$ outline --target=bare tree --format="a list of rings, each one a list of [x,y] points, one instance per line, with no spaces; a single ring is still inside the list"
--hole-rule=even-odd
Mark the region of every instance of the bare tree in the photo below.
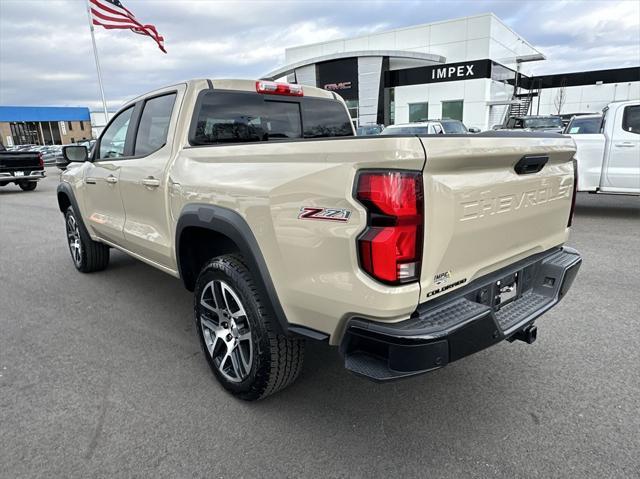
[[[563,106],[566,100],[566,82],[564,78],[557,92],[554,100],[554,104],[556,108],[557,114],[560,115]]]

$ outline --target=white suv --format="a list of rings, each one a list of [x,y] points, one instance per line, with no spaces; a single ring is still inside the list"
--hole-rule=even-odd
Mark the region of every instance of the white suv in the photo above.
[[[440,122],[436,121],[425,121],[423,122],[407,123],[405,124],[391,125],[385,128],[379,135],[420,135],[441,134],[445,134],[444,128]]]

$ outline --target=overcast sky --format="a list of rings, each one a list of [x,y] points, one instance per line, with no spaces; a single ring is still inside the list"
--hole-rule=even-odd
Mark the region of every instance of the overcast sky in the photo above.
[[[142,22],[155,24],[164,37],[168,55],[163,54],[151,39],[123,30],[105,30],[96,26],[96,36],[109,108],[114,109],[127,99],[160,86],[185,79],[199,77],[256,78],[282,64],[286,47],[351,36],[371,32],[490,12],[494,13],[549,58],[535,67],[535,73],[555,73],[640,65],[640,4],[639,0],[581,1],[396,1],[251,1],[222,2],[210,0],[121,0]],[[97,81],[84,0],[0,0],[0,105],[78,105],[98,109],[100,105]]]

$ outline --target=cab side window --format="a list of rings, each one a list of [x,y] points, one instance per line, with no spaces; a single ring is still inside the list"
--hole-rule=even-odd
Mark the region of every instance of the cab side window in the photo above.
[[[171,116],[176,98],[176,93],[174,93],[149,99],[145,102],[136,137],[134,151],[134,156],[144,156],[152,153],[160,149],[166,144]]]
[[[124,154],[126,137],[130,121],[133,111],[133,106],[117,115],[110,125],[108,126],[100,140],[99,159],[110,159],[122,157]]]
[[[623,113],[622,128],[623,130],[631,133],[640,134],[640,105],[626,106]]]

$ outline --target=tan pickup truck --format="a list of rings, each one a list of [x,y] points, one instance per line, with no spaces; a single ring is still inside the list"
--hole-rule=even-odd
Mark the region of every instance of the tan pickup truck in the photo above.
[[[464,135],[356,137],[344,101],[331,92],[305,86],[246,80],[195,80],[164,88],[132,100],[108,123],[91,155],[81,146],[67,146],[63,153],[71,165],[62,175],[58,191],[59,208],[65,216],[69,248],[76,269],[86,273],[106,268],[113,247],[177,277],[194,293],[195,324],[207,360],[222,386],[246,401],[262,398],[290,384],[301,371],[305,338],[338,345],[348,370],[379,382],[431,371],[505,339],[533,342],[536,336],[535,320],[565,296],[582,262],[577,251],[563,246],[569,234],[575,194],[574,142],[557,134],[498,132]]]

